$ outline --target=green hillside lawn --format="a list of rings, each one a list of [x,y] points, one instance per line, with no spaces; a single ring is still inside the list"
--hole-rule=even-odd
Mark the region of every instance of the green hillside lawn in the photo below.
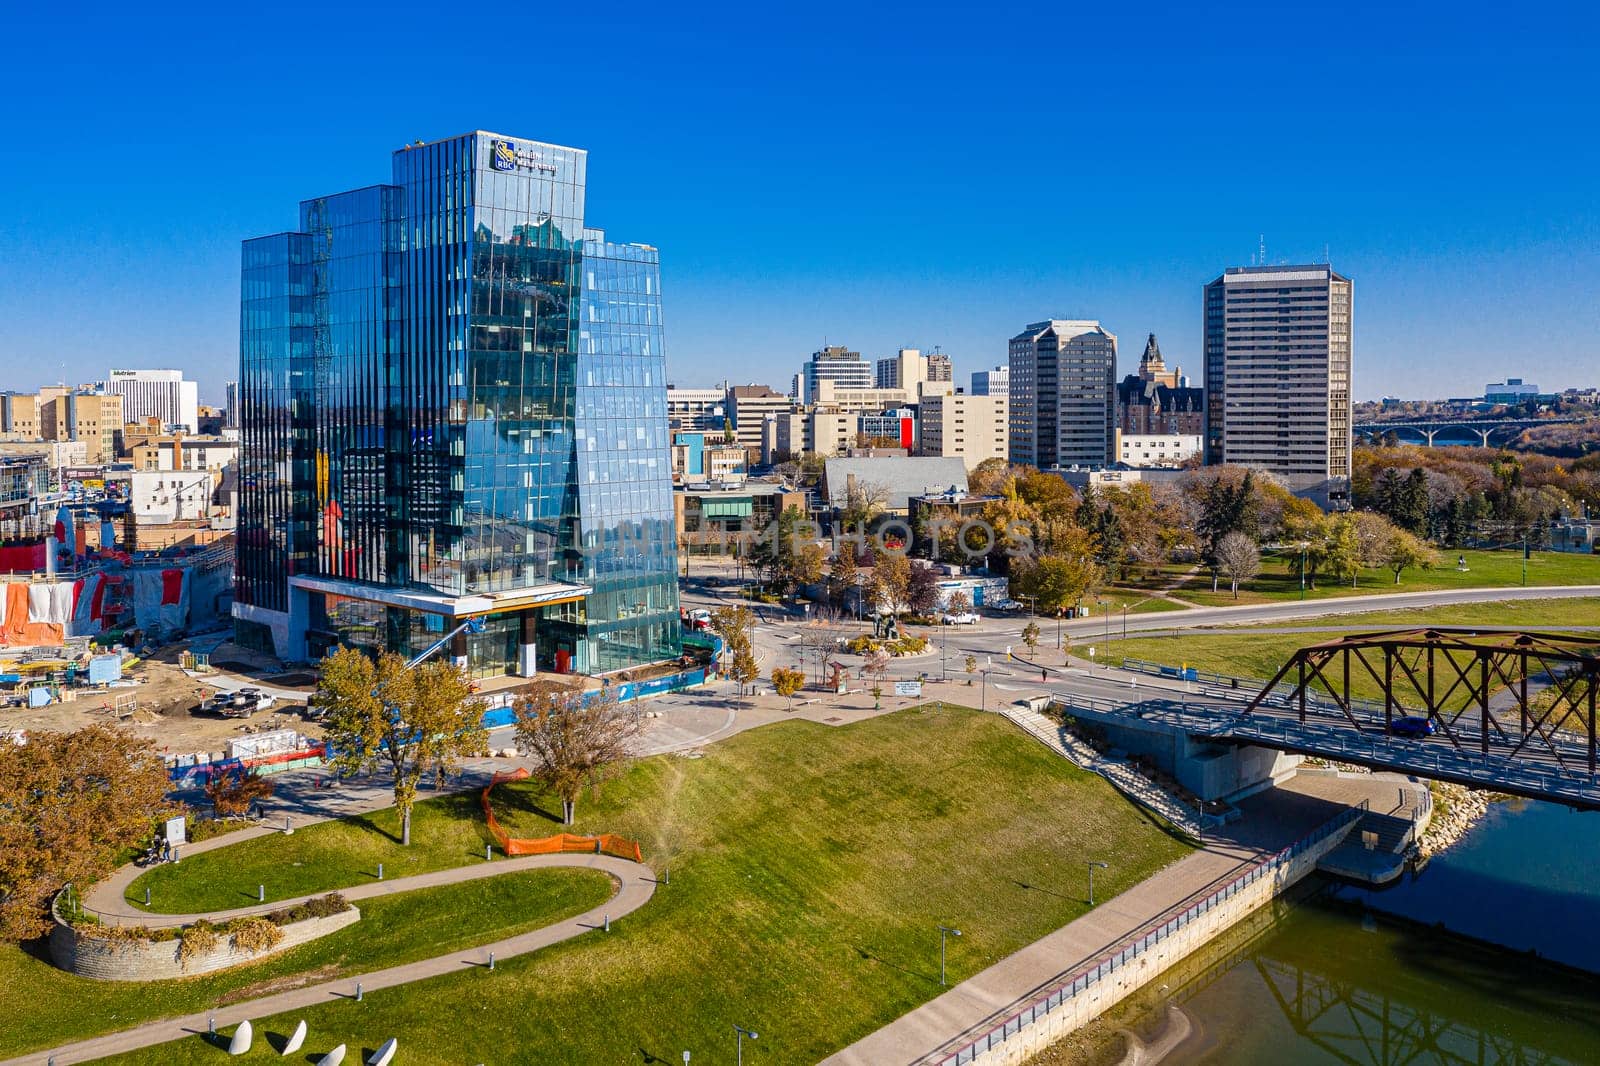
[[[502,964],[495,973],[467,972],[308,1011],[311,1051],[345,1042],[355,1051],[397,1035],[408,1063],[677,1061],[683,1048],[720,1062],[737,1022],[760,1030],[760,1042],[746,1047],[747,1062],[814,1062],[938,994],[938,923],[961,927],[965,936],[950,943],[949,976],[953,984],[1085,912],[1084,860],[1097,857],[1112,864],[1095,879],[1104,900],[1188,851],[1111,790],[1000,719],[960,708],[926,706],[836,728],[796,720],[744,733],[706,749],[701,757],[664,756],[643,760],[579,809],[579,831],[610,830],[638,838],[659,870],[670,862],[670,881],[643,910],[614,924],[608,937],[588,937]],[[198,1038],[122,1058],[126,1062],[211,1062],[219,1052]],[[510,821],[547,826],[533,788],[508,787],[496,810]],[[297,1018],[259,1019],[258,1031],[288,1032]],[[256,869],[255,840],[236,849],[240,867]],[[289,838],[302,848],[321,847],[312,828]],[[419,843],[442,827],[431,818],[416,827]],[[260,1044],[247,1061],[276,1061]]]

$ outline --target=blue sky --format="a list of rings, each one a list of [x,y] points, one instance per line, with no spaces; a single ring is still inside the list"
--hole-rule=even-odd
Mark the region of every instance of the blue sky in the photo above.
[[[1264,233],[1270,262],[1330,259],[1356,280],[1356,397],[1470,394],[1509,374],[1552,388],[1600,381],[1599,17],[1580,5],[1436,5],[1094,5],[1105,10],[807,4],[802,7],[532,4],[353,7],[260,5],[250,15],[146,6],[27,5],[6,16],[0,62],[0,387],[102,378],[110,366],[182,366],[214,401],[237,365],[238,240],[290,227],[300,198],[388,180],[390,152],[403,143],[483,128],[590,149],[590,224],[662,248],[670,378],[684,384],[756,380],[783,387],[801,359],[826,341],[881,357],[904,343],[953,353],[959,376],[1003,360],[1007,337],[1041,317],[1096,317],[1119,336],[1126,368],[1154,330],[1168,358],[1198,375],[1201,286],[1229,265],[1248,265]]]

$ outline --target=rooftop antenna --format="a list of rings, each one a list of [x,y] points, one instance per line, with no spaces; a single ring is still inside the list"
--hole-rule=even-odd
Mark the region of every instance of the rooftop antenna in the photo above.
[[[1259,235],[1259,255],[1258,260],[1259,264],[1263,266],[1267,265],[1267,259],[1264,234]]]
[[[1329,250],[1329,245],[1325,242],[1324,255],[1324,263],[1331,266],[1331,260]]]

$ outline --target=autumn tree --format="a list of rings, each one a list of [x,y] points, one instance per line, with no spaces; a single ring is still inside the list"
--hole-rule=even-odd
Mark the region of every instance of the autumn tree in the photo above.
[[[964,670],[968,676],[967,683],[970,687],[972,683],[972,675],[977,671],[978,663],[976,656],[971,654],[967,654],[963,661]]]
[[[945,610],[952,615],[958,615],[970,612],[974,609],[972,601],[965,591],[958,590],[951,593],[947,600]]]
[[[754,643],[755,613],[748,607],[740,603],[719,608],[712,612],[712,627],[724,640],[724,671],[739,684],[739,693],[743,696],[746,686],[760,678]]]
[[[1038,644],[1041,637],[1041,630],[1036,622],[1030,621],[1020,633],[1023,641],[1029,649],[1030,658],[1035,657]]]
[[[828,576],[828,588],[830,596],[835,604],[842,609],[848,605],[859,585],[859,570],[857,560],[856,545],[848,539],[839,543],[835,554],[829,565]]]
[[[1399,585],[1402,571],[1412,568],[1430,569],[1438,563],[1438,554],[1434,548],[1406,530],[1396,529],[1386,540],[1380,551],[1380,564],[1394,572],[1394,584]]]
[[[906,601],[907,606],[914,615],[929,616],[937,611],[939,603],[939,578],[931,566],[913,564],[910,570]]]
[[[533,761],[533,777],[562,801],[562,825],[572,825],[577,801],[585,786],[597,793],[602,782],[631,755],[630,743],[643,727],[637,708],[620,704],[608,688],[588,694],[546,686],[518,701],[513,707],[517,751]]]
[[[1041,557],[1019,568],[1012,581],[1013,596],[1033,598],[1037,609],[1049,615],[1074,606],[1101,584],[1102,576],[1098,565],[1092,557],[1080,555],[1061,556],[1051,555]]]
[[[402,846],[410,843],[411,815],[421,777],[431,769],[436,775],[453,772],[461,758],[488,754],[487,732],[483,725],[484,701],[474,696],[466,672],[446,661],[425,662],[409,669],[400,655],[384,652],[375,660],[355,649],[341,648],[322,661],[317,699],[328,710],[324,722],[334,771],[342,776],[383,768],[392,774],[394,800],[400,816]]]
[[[246,772],[240,768],[234,768],[225,772],[213,775],[205,784],[203,791],[218,818],[235,817],[245,814],[253,803],[269,798],[275,791],[274,783],[256,771]]]
[[[872,577],[874,597],[880,610],[886,609],[890,614],[898,614],[910,594],[911,570],[910,560],[904,553],[881,548],[875,552]]]
[[[1259,548],[1251,537],[1239,532],[1230,532],[1221,539],[1215,550],[1217,565],[1230,579],[1233,597],[1237,600],[1239,586],[1242,581],[1249,581],[1260,573],[1261,561]]]
[[[771,679],[775,692],[787,700],[787,708],[792,710],[792,698],[803,689],[806,679],[803,671],[781,667],[775,667],[772,672]]]
[[[124,852],[149,838],[156,821],[178,811],[166,798],[171,782],[152,743],[103,724],[69,733],[32,732],[26,744],[0,743],[0,940],[19,941],[43,935],[51,927],[46,913],[50,898],[68,883],[83,886],[109,873]]]

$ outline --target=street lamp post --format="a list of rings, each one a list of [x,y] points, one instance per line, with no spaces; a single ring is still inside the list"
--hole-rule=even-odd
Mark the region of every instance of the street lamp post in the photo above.
[[[1105,623],[1106,665],[1105,669],[1109,670],[1109,663],[1110,659],[1109,644],[1111,630],[1110,621],[1111,604],[1108,600],[1101,598],[1096,601],[1104,608]]]
[[[1306,576],[1308,545],[1307,541],[1300,544],[1301,554],[1301,562],[1299,578],[1300,592],[1300,598],[1304,601],[1306,590]]]
[[[1107,869],[1109,864],[1103,861],[1089,861],[1086,863],[1088,870],[1088,876],[1089,896],[1088,901],[1090,907],[1094,906],[1094,872],[1096,868]]]
[[[1127,616],[1129,608],[1128,604],[1122,607],[1122,617],[1123,627],[1122,636],[1125,641],[1127,638]]]
[[[747,1036],[753,1041],[758,1040],[758,1033],[753,1030],[744,1028],[735,1023],[733,1026],[736,1032],[736,1066],[742,1066],[742,1041]]]
[[[952,935],[959,938],[962,934],[959,929],[939,925],[940,939],[940,980],[941,986],[946,986],[946,968],[945,964],[946,954],[946,937]]]
[[[947,645],[949,626],[945,625],[941,627],[941,682],[948,680],[947,669]]]

